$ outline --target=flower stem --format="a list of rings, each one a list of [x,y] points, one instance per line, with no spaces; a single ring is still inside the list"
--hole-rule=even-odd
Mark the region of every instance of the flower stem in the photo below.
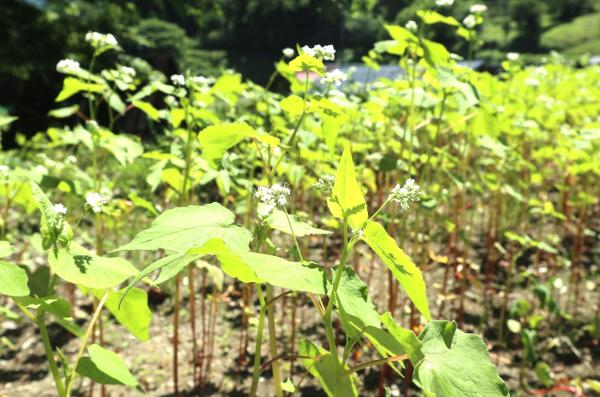
[[[253,369],[251,390],[249,395],[252,397],[256,397],[257,387],[260,374],[261,349],[263,334],[265,313],[266,309],[265,299],[264,298],[261,285],[256,284],[257,292],[260,304],[260,307],[256,338],[255,347]]]
[[[59,397],[69,396],[65,390],[65,386],[61,377],[57,366],[55,361],[53,349],[49,338],[47,329],[45,323],[45,312],[43,309],[39,311],[35,320],[40,331],[45,352],[51,373],[54,380],[57,392]]]

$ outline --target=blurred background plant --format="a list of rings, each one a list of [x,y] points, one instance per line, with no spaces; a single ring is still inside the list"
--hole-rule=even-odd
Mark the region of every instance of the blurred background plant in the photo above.
[[[0,106],[5,112],[19,117],[4,138],[5,144],[11,145],[16,131],[22,132],[29,136],[46,127],[46,114],[51,109],[55,93],[60,89],[61,77],[54,71],[57,61],[67,57],[86,62],[86,44],[79,39],[89,30],[114,34],[125,51],[105,55],[98,66],[117,60],[125,64],[135,63],[136,69],[143,70],[145,64],[168,75],[188,71],[193,74],[216,75],[226,68],[233,68],[255,82],[263,84],[269,79],[273,63],[281,57],[281,49],[300,43],[333,43],[338,51],[337,58],[339,63],[357,62],[371,47],[372,43],[386,37],[382,22],[403,24],[414,18],[417,10],[435,6],[435,0],[254,0],[242,1],[220,0],[191,0],[187,1],[145,0],[124,1],[114,0],[10,0],[0,10],[0,59]],[[482,45],[475,57],[486,61],[487,68],[496,67],[506,52],[517,51],[525,54],[524,61],[534,61],[550,50],[564,51],[567,55],[578,57],[585,53],[600,54],[600,3],[593,0],[494,0],[487,1],[486,22],[481,28]],[[428,34],[453,52],[466,56],[467,46],[448,25],[438,24],[429,29]],[[440,7],[440,11],[462,20],[475,1],[459,1],[451,7]]]

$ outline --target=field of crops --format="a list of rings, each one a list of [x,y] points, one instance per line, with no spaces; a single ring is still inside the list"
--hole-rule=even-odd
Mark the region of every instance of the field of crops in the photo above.
[[[363,85],[335,67],[335,48],[327,45],[285,49],[266,88],[246,80],[233,70],[214,77],[172,75],[120,63],[100,68],[104,55],[121,49],[114,35],[91,32],[84,38],[91,51],[86,65],[66,58],[56,66],[65,79],[49,117],[53,126],[29,139],[18,135],[16,147],[0,151],[0,396],[261,396],[435,396],[439,397],[550,396],[600,396],[600,66],[575,67],[554,52],[539,65],[525,65],[517,53],[508,54],[498,75],[464,68],[444,46],[425,37],[430,25],[445,24],[469,43],[469,53],[476,48],[483,10],[474,9],[463,22],[427,9],[419,12],[418,22],[386,27],[390,39],[378,43],[362,60],[374,72],[389,61],[406,71],[396,80],[381,78]],[[277,80],[290,86],[284,94],[269,89]]]

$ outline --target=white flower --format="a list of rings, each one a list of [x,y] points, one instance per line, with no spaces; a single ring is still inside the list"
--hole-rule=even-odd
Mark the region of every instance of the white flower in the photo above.
[[[56,66],[56,70],[59,72],[68,73],[70,73],[81,70],[80,63],[71,59],[63,59],[58,62]]]
[[[290,189],[283,184],[275,183],[270,188],[262,186],[257,188],[254,194],[254,198],[259,202],[258,211],[259,218],[266,218],[271,214],[276,207],[283,208],[287,207],[287,198],[290,194]]]
[[[101,212],[101,207],[109,202],[98,193],[96,192],[90,192],[85,195],[86,204],[91,208],[94,213],[98,213]]]
[[[475,4],[471,6],[469,11],[473,14],[480,14],[487,11],[487,6],[483,4]]]
[[[44,166],[40,164],[41,165],[38,165],[33,169],[39,174],[45,175],[48,174],[48,169]]]
[[[516,62],[515,61],[519,60],[520,56],[520,54],[515,52],[510,52],[506,54],[506,58],[510,61]]]
[[[185,78],[183,75],[179,74],[175,74],[170,77],[171,80],[174,85],[185,86]]]
[[[67,209],[63,204],[59,203],[53,205],[53,208],[56,213],[60,215],[66,215],[67,211]]]
[[[283,56],[287,58],[291,58],[293,57],[295,53],[294,49],[288,47],[282,50]]]
[[[404,186],[397,185],[390,191],[389,199],[395,201],[399,203],[402,209],[409,209],[409,202],[415,202],[420,200],[420,187],[416,184],[414,179],[410,178],[405,182]]]
[[[117,47],[118,43],[116,39],[112,34],[108,33],[109,34],[104,34],[96,32],[91,32],[91,31],[85,34],[85,41],[89,43],[94,48],[100,48],[109,46],[112,47]]]
[[[318,190],[328,194],[332,191],[335,181],[335,177],[331,175],[327,175],[322,178],[319,178],[317,182],[313,184],[313,187]]]
[[[539,79],[538,81],[537,79],[530,77],[529,77],[524,80],[525,85],[531,86],[532,87],[536,87],[540,85]]]
[[[214,83],[214,79],[210,77],[198,76],[194,76],[189,79],[193,84],[195,84],[201,86],[207,86],[213,83]]]
[[[327,72],[325,77],[321,79],[321,83],[326,84],[332,84],[338,86],[344,81],[348,78],[347,74],[342,71],[338,69],[334,69],[333,71]]]
[[[471,29],[475,27],[476,25],[476,19],[474,15],[471,14],[469,15],[463,19],[463,23],[467,28]]]
[[[454,2],[454,0],[436,0],[436,5],[440,7],[447,6],[452,6]]]
[[[7,176],[10,170],[10,168],[8,166],[4,165],[0,165],[0,175],[4,177]]]
[[[333,61],[335,58],[335,50],[333,45],[327,45],[323,46],[319,45],[315,45],[314,47],[303,46],[302,51],[307,54],[320,60],[326,60]]]
[[[131,77],[135,77],[136,73],[136,70],[133,68],[126,66],[120,66],[119,68],[119,72],[127,76]]]
[[[415,33],[418,29],[418,26],[416,22],[414,20],[410,20],[405,24],[405,28],[411,32]]]

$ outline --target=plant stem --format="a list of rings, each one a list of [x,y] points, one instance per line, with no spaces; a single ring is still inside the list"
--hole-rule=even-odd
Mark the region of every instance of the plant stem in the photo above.
[[[269,348],[271,357],[278,357],[277,344],[277,339],[275,319],[274,315],[275,305],[267,305],[267,314],[269,334]],[[276,397],[282,397],[283,395],[282,387],[280,362],[278,360],[274,360],[271,365],[273,376],[273,381],[275,385],[275,393]],[[267,283],[266,288],[266,298],[268,302],[273,299],[273,287]]]
[[[94,313],[86,331],[81,341],[81,344],[77,354],[75,357],[74,362],[72,367],[73,371],[66,383],[66,391],[65,396],[69,397],[70,395],[74,379],[76,374],[75,370],[77,367],[79,360],[80,360],[87,345],[87,342],[93,331],[95,323],[99,319],[101,311],[109,295],[109,291],[107,289],[99,302]]]
[[[408,356],[405,354],[401,355],[378,359],[360,364],[348,370],[344,373],[344,376],[348,376],[363,369],[373,366],[394,362],[407,360]]]
[[[49,338],[47,329],[45,323],[45,312],[43,309],[38,312],[36,320],[35,320],[40,331],[45,352],[51,373],[54,380],[57,392],[59,397],[68,396],[68,388],[65,392],[65,386],[61,377],[57,366],[55,361],[53,349]]]
[[[266,308],[265,300],[262,291],[262,287],[257,284],[257,294],[259,299],[260,305],[259,318],[258,322],[254,356],[253,370],[251,391],[250,392],[250,397],[256,397],[257,387],[260,374],[261,349],[262,343],[264,325],[264,321]]]
[[[330,294],[329,294],[327,306],[325,311],[324,320],[325,323],[327,340],[329,345],[329,349],[337,364],[340,365],[339,360],[333,327],[332,318],[332,312],[335,298],[344,270],[345,265],[348,255],[348,234],[347,219],[345,216],[342,227],[343,237],[343,244],[341,260],[336,271],[333,285]]]

